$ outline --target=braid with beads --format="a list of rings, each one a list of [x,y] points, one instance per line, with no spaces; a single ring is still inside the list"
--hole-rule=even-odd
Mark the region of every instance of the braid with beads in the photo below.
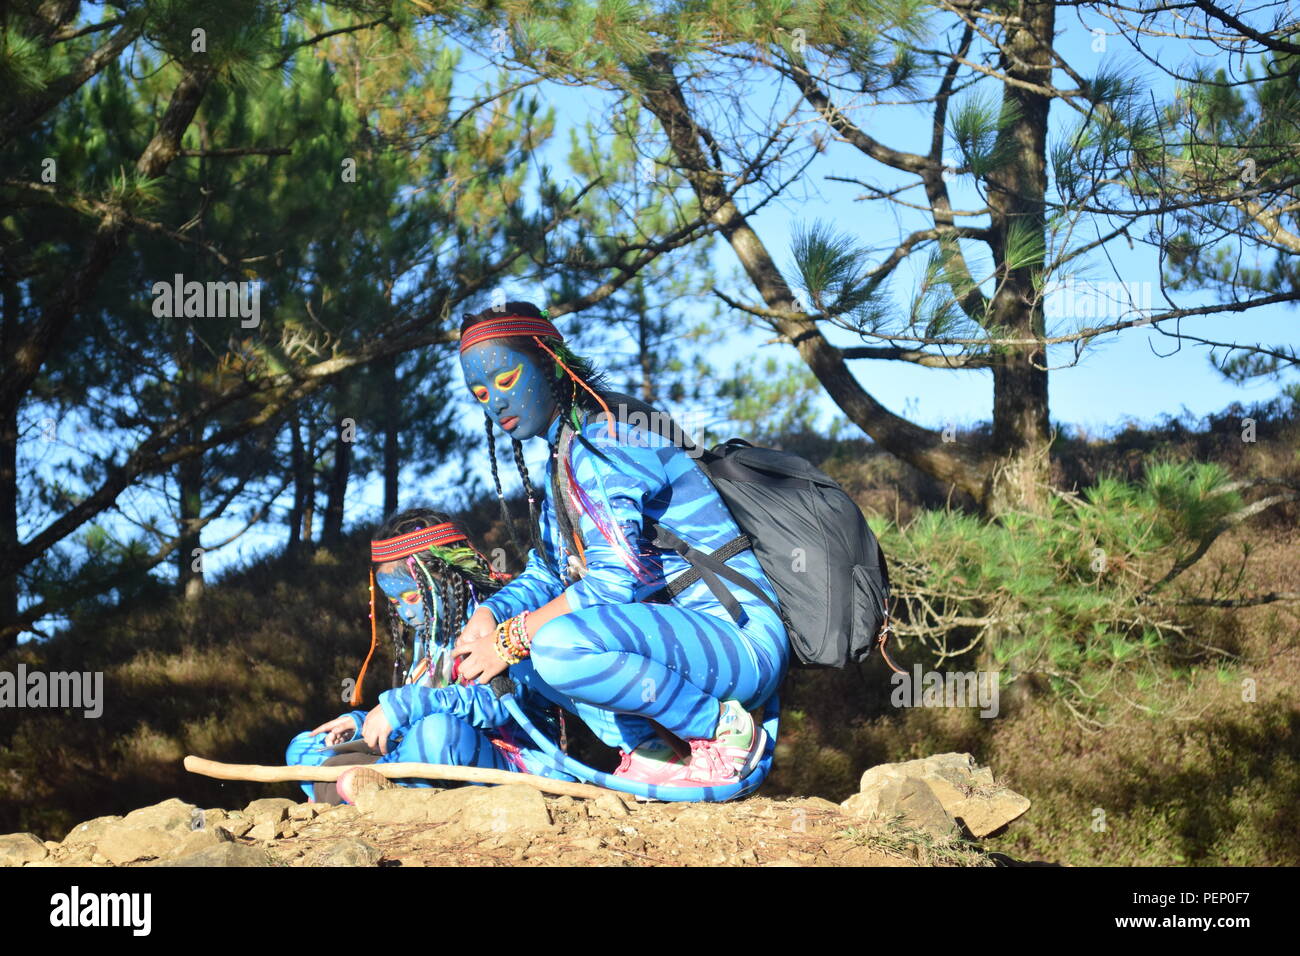
[[[526,561],[527,550],[523,547],[506,503],[500,477],[495,447],[494,425],[488,413],[484,411],[485,430],[489,462],[501,515],[512,544],[521,560]]]

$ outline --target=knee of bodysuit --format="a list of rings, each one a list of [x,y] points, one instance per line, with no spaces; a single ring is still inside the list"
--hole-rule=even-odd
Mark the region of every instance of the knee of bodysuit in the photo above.
[[[304,731],[293,738],[286,750],[285,762],[289,765],[297,765],[304,762],[303,757],[312,752],[314,748],[319,746],[324,737],[312,736],[310,732]]]
[[[543,625],[534,636],[530,644],[530,655],[535,672],[542,681],[559,691],[565,691],[567,683],[573,680],[575,673],[575,664],[585,657],[606,650],[589,629],[582,627],[576,612],[555,618]]]
[[[400,744],[390,752],[387,759],[394,762],[415,762],[469,766],[476,765],[484,735],[466,721],[448,714],[439,714],[428,715],[417,721],[406,731]]]

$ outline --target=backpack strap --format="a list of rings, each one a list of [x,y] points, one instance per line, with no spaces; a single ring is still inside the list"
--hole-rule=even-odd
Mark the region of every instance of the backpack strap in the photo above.
[[[670,530],[656,523],[654,538],[651,543],[656,547],[674,551],[691,565],[691,570],[684,573],[651,596],[650,598],[671,597],[701,578],[737,624],[743,624],[745,614],[736,598],[720,579],[724,579],[758,597],[780,616],[782,611],[752,580],[724,563],[729,558],[752,546],[752,541],[744,533],[710,554],[694,548]]]

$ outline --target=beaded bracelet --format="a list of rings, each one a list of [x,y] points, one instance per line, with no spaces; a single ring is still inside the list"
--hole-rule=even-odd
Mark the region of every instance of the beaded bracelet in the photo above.
[[[516,664],[529,655],[531,641],[527,634],[526,619],[529,612],[524,610],[518,615],[503,622],[497,627],[497,640],[494,647],[499,658],[509,665]]]

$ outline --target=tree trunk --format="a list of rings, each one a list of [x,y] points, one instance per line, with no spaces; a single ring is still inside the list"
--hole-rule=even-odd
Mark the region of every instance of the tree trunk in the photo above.
[[[399,437],[402,422],[402,404],[397,378],[397,360],[395,356],[379,365],[381,386],[382,406],[381,412],[384,432],[383,457],[384,517],[391,516],[399,507],[400,448]]]
[[[1032,241],[1041,249],[1045,241],[1046,139],[1050,99],[1036,91],[1009,83],[1003,86],[1003,109],[1016,118],[999,133],[1007,145],[1008,160],[987,174],[994,251],[998,264],[998,287],[990,305],[990,326],[1005,329],[1009,338],[1044,337],[1045,323],[1039,289],[1043,265],[1041,259],[1007,268],[1008,247],[1013,240],[1020,246]],[[1048,502],[1050,428],[1045,348],[1032,346],[1009,346],[993,367],[993,455],[984,502],[987,511],[995,515],[1015,510],[1044,511]],[[1055,10],[1051,3],[1023,5],[1024,26],[1014,31],[1006,40],[1006,71],[1011,78],[1042,87],[1050,84],[1053,62],[1051,50]]]
[[[656,397],[656,391],[654,385],[655,365],[654,358],[649,345],[649,321],[644,310],[642,308],[638,313],[637,327],[638,337],[638,355],[640,368],[642,376],[641,391],[641,399],[649,405],[654,406]]]
[[[16,466],[18,434],[18,421],[16,412],[4,412],[0,418],[0,553],[15,551],[18,545],[17,502],[18,491]],[[9,633],[9,628],[18,618],[19,593],[17,575],[7,575],[0,579],[0,634],[9,634],[0,643],[0,652],[16,646],[17,632]]]
[[[327,490],[327,498],[322,531],[322,542],[332,544],[341,540],[344,520],[346,490],[349,477],[351,460],[352,420],[340,414],[336,414],[337,431],[334,444],[334,459]],[[341,395],[335,406],[336,411],[342,406]]]
[[[201,547],[199,523],[202,513],[203,456],[196,456],[180,463],[177,467],[181,541],[177,553],[178,591],[185,601],[194,601],[204,592],[203,556]],[[198,440],[200,436],[191,434],[188,440]]]
[[[286,546],[286,553],[293,557],[301,552],[303,526],[308,492],[307,487],[310,480],[310,472],[305,466],[306,457],[303,445],[298,407],[296,405],[288,417],[291,444],[290,453],[290,464],[293,483],[293,501],[288,519],[289,534]]]
[[[0,408],[0,554],[10,554],[18,549],[18,495],[17,476],[18,410]],[[0,633],[5,635],[0,641],[0,652],[16,646],[18,633],[11,630],[17,620],[19,597],[17,575],[0,575]],[[5,275],[2,289],[3,303],[0,313],[0,356],[8,366],[8,352],[17,323],[20,303],[17,284]]]

